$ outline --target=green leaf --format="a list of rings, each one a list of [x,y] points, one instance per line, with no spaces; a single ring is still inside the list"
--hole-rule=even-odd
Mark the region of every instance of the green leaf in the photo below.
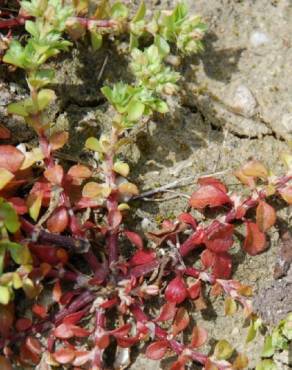
[[[214,351],[214,356],[219,360],[226,360],[231,357],[234,351],[228,341],[224,340],[220,340],[216,345]]]
[[[4,201],[0,205],[0,219],[2,219],[5,226],[9,232],[14,233],[19,230],[20,226],[17,213],[14,209],[9,203]]]
[[[154,43],[158,49],[161,56],[164,57],[169,54],[170,50],[169,44],[167,42],[164,38],[158,35],[156,35],[154,41]]]
[[[257,318],[251,320],[247,335],[246,339],[246,343],[248,343],[252,341],[255,337],[259,328],[261,327],[262,323],[261,319]]]
[[[29,33],[34,37],[38,37],[38,35],[39,33],[35,22],[28,20],[27,20],[25,24],[25,28],[28,33]]]
[[[9,251],[11,256],[15,263],[22,265],[28,264],[32,262],[31,256],[29,250],[27,246],[12,242],[6,242],[6,247]]]
[[[268,335],[265,339],[264,345],[261,356],[264,357],[269,357],[273,356],[275,349],[273,345],[272,336]]]
[[[138,39],[139,40],[137,36],[136,36],[132,33],[130,33],[129,49],[131,52],[134,49],[139,47],[139,43]]]
[[[118,2],[114,4],[111,9],[111,14],[112,18],[117,19],[126,19],[128,15],[128,11],[129,13],[127,6],[120,2]]]
[[[3,61],[6,63],[14,65],[21,68],[24,68],[24,50],[20,43],[18,41],[14,40],[10,43],[8,51],[6,53],[3,58]]]
[[[283,325],[282,332],[288,340],[292,340],[292,313],[290,313],[284,321]]]
[[[1,190],[14,178],[14,174],[12,173],[8,170],[4,168],[0,168],[0,190]]]
[[[133,19],[133,22],[137,22],[143,20],[146,14],[146,9],[145,2],[142,0],[139,7],[137,12]]]
[[[155,110],[160,113],[163,114],[167,113],[169,110],[167,103],[161,100],[158,100],[156,103]]]
[[[43,110],[47,108],[52,101],[56,98],[55,92],[53,90],[47,89],[42,89],[38,94],[38,106],[39,110]]]
[[[7,110],[9,114],[14,114],[23,117],[27,117],[29,114],[27,110],[27,105],[28,99],[15,103],[12,103],[8,105]],[[31,100],[30,101],[31,103]]]
[[[94,51],[95,51],[101,48],[103,39],[101,34],[97,32],[94,30],[93,29],[90,33],[91,41],[91,45]]]
[[[0,286],[0,304],[7,305],[9,303],[10,299],[10,292],[8,287],[4,286]]]
[[[101,153],[103,152],[102,147],[98,139],[94,138],[95,137],[91,137],[87,139],[85,143],[85,148],[96,152]]]
[[[277,367],[273,361],[268,359],[264,359],[266,360],[262,360],[256,367],[256,370],[278,370]]]
[[[127,119],[132,122],[135,121],[136,121],[142,116],[144,112],[145,106],[144,104],[136,100],[132,99],[129,104],[127,108]]]
[[[34,88],[39,89],[53,82],[55,75],[55,74],[54,70],[50,69],[41,69],[30,74],[28,80],[29,84],[34,87]]]

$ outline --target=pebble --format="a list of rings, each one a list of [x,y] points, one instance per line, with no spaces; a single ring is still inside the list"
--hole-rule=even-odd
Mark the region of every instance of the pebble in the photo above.
[[[254,47],[258,47],[269,43],[270,41],[270,40],[269,36],[265,33],[261,31],[255,31],[251,34],[250,39],[250,44]]]
[[[247,118],[250,118],[254,116],[257,112],[257,102],[251,91],[247,86],[243,85],[240,85],[235,89],[231,105],[234,110],[238,113]]]

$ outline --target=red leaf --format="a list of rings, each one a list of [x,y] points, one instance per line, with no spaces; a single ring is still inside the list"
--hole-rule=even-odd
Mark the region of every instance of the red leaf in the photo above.
[[[156,254],[154,251],[148,250],[139,250],[133,255],[129,262],[131,266],[134,266],[146,264],[151,262],[156,259]]]
[[[63,323],[64,324],[59,325],[54,331],[54,335],[58,338],[63,339],[68,339],[73,337],[74,335],[73,331],[72,330],[72,325]]]
[[[75,358],[72,364],[75,366],[82,366],[86,364],[91,358],[91,352],[85,351],[75,351]]]
[[[37,304],[34,304],[32,308],[33,313],[38,316],[42,318],[45,318],[47,315],[47,310],[45,306]]]
[[[25,331],[29,329],[32,325],[32,321],[30,319],[26,318],[21,318],[17,320],[15,324],[16,330],[22,332],[20,331]]]
[[[52,167],[47,169],[44,173],[45,178],[52,184],[55,185],[61,185],[63,178],[64,174],[64,170],[63,169],[60,165],[57,164]]]
[[[120,347],[125,348],[132,347],[130,346],[134,345],[140,341],[139,337],[137,336],[135,337],[131,337],[117,338],[117,343]]]
[[[66,208],[62,206],[55,209],[51,216],[48,218],[47,223],[47,227],[50,232],[55,233],[62,233],[67,227],[69,222],[69,218],[68,213]]]
[[[183,302],[187,296],[187,289],[183,279],[178,276],[172,280],[171,281],[168,285],[165,291],[165,299],[170,302],[174,303],[179,304]]]
[[[213,276],[217,279],[219,278],[224,279],[229,279],[231,275],[232,269],[232,260],[231,256],[227,253],[223,253],[219,254],[215,254],[215,259],[214,264],[212,268],[212,272]]]
[[[109,334],[113,335],[116,338],[122,338],[128,335],[129,332],[131,328],[131,324],[126,324],[122,326],[109,332]]]
[[[192,194],[190,201],[190,205],[194,208],[202,209],[206,207],[206,206],[213,207],[217,207],[227,203],[230,203],[230,199],[224,190],[222,192],[222,188],[214,185],[213,184],[211,185],[204,185],[200,187],[197,191]]]
[[[143,241],[141,237],[137,233],[127,230],[125,230],[124,233],[127,238],[139,249],[143,249]]]
[[[159,315],[154,321],[158,322],[161,321],[166,321],[171,320],[174,318],[177,308],[176,310],[176,305],[175,303],[167,302],[162,306],[162,308]]]
[[[173,332],[173,336],[175,336],[182,331],[189,325],[190,319],[187,311],[185,308],[181,307],[182,308],[179,308],[176,314],[174,322],[172,328]]]
[[[264,233],[260,231],[258,225],[252,222],[246,222],[246,237],[244,243],[244,248],[247,253],[253,256],[258,254],[264,251],[267,247],[266,238]]]
[[[198,182],[201,186],[206,185],[211,185],[217,188],[222,191],[222,192],[227,193],[227,189],[226,187],[220,180],[213,177],[203,177],[199,179]]]
[[[276,213],[273,207],[268,204],[264,201],[260,201],[257,208],[256,213],[256,221],[259,228],[262,232],[266,231],[275,224],[276,220]]]
[[[204,328],[196,326],[196,328],[195,326],[192,332],[191,345],[191,346],[195,348],[201,347],[206,341],[208,336],[208,334],[206,330]]]
[[[80,321],[81,318],[85,315],[85,311],[79,311],[75,312],[66,316],[63,320],[63,323],[67,325],[70,324],[75,324]]]
[[[186,362],[190,361],[188,360],[190,359],[186,356],[180,356],[177,361],[174,362],[171,367],[170,370],[185,370],[185,366]]]
[[[71,325],[71,329],[74,335],[74,336],[79,337],[87,337],[91,334],[90,333],[89,331],[85,329],[75,325]]]
[[[17,213],[17,214],[22,215],[26,214],[28,211],[26,203],[24,199],[17,197],[13,197],[8,199],[8,200],[13,206],[13,207]]]
[[[198,279],[192,286],[188,288],[188,293],[191,299],[197,299],[199,296],[201,292],[201,281]]]
[[[53,353],[54,360],[55,359],[58,363],[62,364],[66,364],[70,363],[74,360],[75,356],[75,351],[71,348],[62,348]]]
[[[166,341],[156,341],[149,345],[146,350],[146,357],[147,357],[153,360],[158,360],[162,359],[167,351],[168,347],[168,342]]]
[[[40,355],[42,348],[39,340],[31,336],[30,336],[26,338],[25,343],[26,348],[32,353],[36,355]]]
[[[20,168],[25,158],[24,154],[19,150],[13,146],[11,145],[0,145],[0,168],[4,168],[13,173],[17,172]]]
[[[190,214],[188,213],[183,212],[185,213],[180,214],[178,218],[179,220],[180,221],[186,224],[191,225],[194,230],[196,229],[197,225],[196,219]]]
[[[0,335],[3,339],[4,338],[8,337],[14,321],[14,306],[11,304],[7,305],[0,305]]]
[[[1,123],[0,128],[0,139],[4,139],[2,140],[9,139],[11,137],[11,133],[10,130],[3,125]]]
[[[202,252],[201,257],[202,264],[207,268],[211,268],[212,269],[212,273],[215,278],[219,278],[226,279],[230,277],[232,268],[232,261],[231,256],[227,253],[215,253],[210,250],[207,250],[207,249]]]
[[[191,251],[203,243],[205,232],[203,229],[197,229],[197,231],[193,234],[182,244],[180,248],[180,252],[182,256],[185,256]]]
[[[208,228],[205,235],[204,242],[208,249],[209,249],[216,253],[226,252],[233,244],[233,236],[234,226],[230,224],[223,224],[218,221],[214,221]]]

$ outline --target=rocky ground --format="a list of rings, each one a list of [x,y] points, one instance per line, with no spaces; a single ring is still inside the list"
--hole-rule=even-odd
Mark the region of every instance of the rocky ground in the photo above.
[[[152,189],[184,177],[215,173],[227,183],[231,191],[238,191],[239,186],[231,172],[252,157],[260,160],[277,173],[281,173],[280,152],[289,150],[288,143],[292,138],[292,39],[292,0],[286,0],[188,0],[191,10],[202,15],[209,28],[205,41],[205,52],[201,55],[183,60],[180,67],[183,77],[181,95],[171,102],[172,112],[163,120],[155,118],[145,127],[137,127],[130,136],[131,142],[124,154],[132,164],[132,178],[140,187],[141,191]],[[76,50],[53,62],[58,73],[56,88],[60,101],[49,113],[56,129],[67,128],[71,135],[70,145],[63,154],[63,158],[73,161],[87,160],[82,151],[85,139],[91,135],[97,136],[102,129],[108,127],[111,115],[99,90],[104,83],[131,78],[126,68],[127,62],[111,48],[92,55],[81,43]],[[279,257],[280,241],[279,228],[275,227],[270,231],[270,249],[263,254],[255,257],[246,256],[237,246],[234,251],[235,259],[234,277],[246,283],[251,284],[255,291],[257,308],[266,320],[274,323],[292,308],[291,300],[282,300],[284,295],[292,297],[292,280],[291,273],[276,282],[272,277],[275,263]],[[211,308],[200,313],[194,310],[192,319],[209,330],[211,342],[206,351],[210,350],[216,339],[228,339],[239,352],[246,352],[250,359],[250,370],[257,364],[264,337],[260,336],[247,347],[244,341],[247,330],[240,311],[233,317],[224,317],[222,298],[210,303]],[[186,196],[195,188],[195,184],[178,189],[178,193],[166,193],[160,199],[134,202],[136,221],[146,230],[155,227],[157,221],[164,217],[174,217],[187,207]],[[21,75],[8,74],[6,69],[1,67],[0,120],[12,130],[14,142],[32,142],[33,133],[13,118],[7,116],[5,105],[27,94],[19,82]],[[132,366],[132,370],[167,368],[167,361],[159,364],[139,355]],[[153,9],[157,6],[165,8],[172,7],[176,1],[151,1],[148,7]],[[291,210],[286,208],[279,213],[282,223],[289,226]],[[289,369],[287,352],[279,360],[279,369]],[[272,319],[266,312],[274,307],[275,302],[280,305]]]

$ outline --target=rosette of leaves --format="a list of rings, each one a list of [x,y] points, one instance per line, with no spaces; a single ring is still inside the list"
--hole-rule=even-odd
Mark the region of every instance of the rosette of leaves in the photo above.
[[[267,335],[265,339],[264,345],[261,356],[264,359],[257,365],[256,370],[277,370],[277,367],[275,363],[272,359],[276,352],[279,352],[284,350],[289,351],[289,346],[291,345],[292,335],[292,313],[290,313],[285,319],[281,320],[278,326],[272,330],[271,334]]]
[[[11,42],[9,48],[4,57],[3,61],[25,70],[27,74],[27,80],[31,93],[30,97],[17,103],[13,103],[8,106],[8,112],[23,117],[28,124],[32,125],[37,132],[41,131],[42,127],[41,120],[39,114],[48,107],[51,102],[55,99],[55,94],[53,90],[43,88],[54,81],[54,70],[40,67],[51,57],[57,55],[60,51],[67,50],[71,43],[63,39],[62,34],[65,29],[66,22],[73,13],[73,8],[63,4],[62,0],[33,0],[31,1],[22,1],[21,6],[24,12],[30,16],[34,17],[34,20],[27,20],[25,24],[26,30],[30,35],[24,47],[17,39]]]

